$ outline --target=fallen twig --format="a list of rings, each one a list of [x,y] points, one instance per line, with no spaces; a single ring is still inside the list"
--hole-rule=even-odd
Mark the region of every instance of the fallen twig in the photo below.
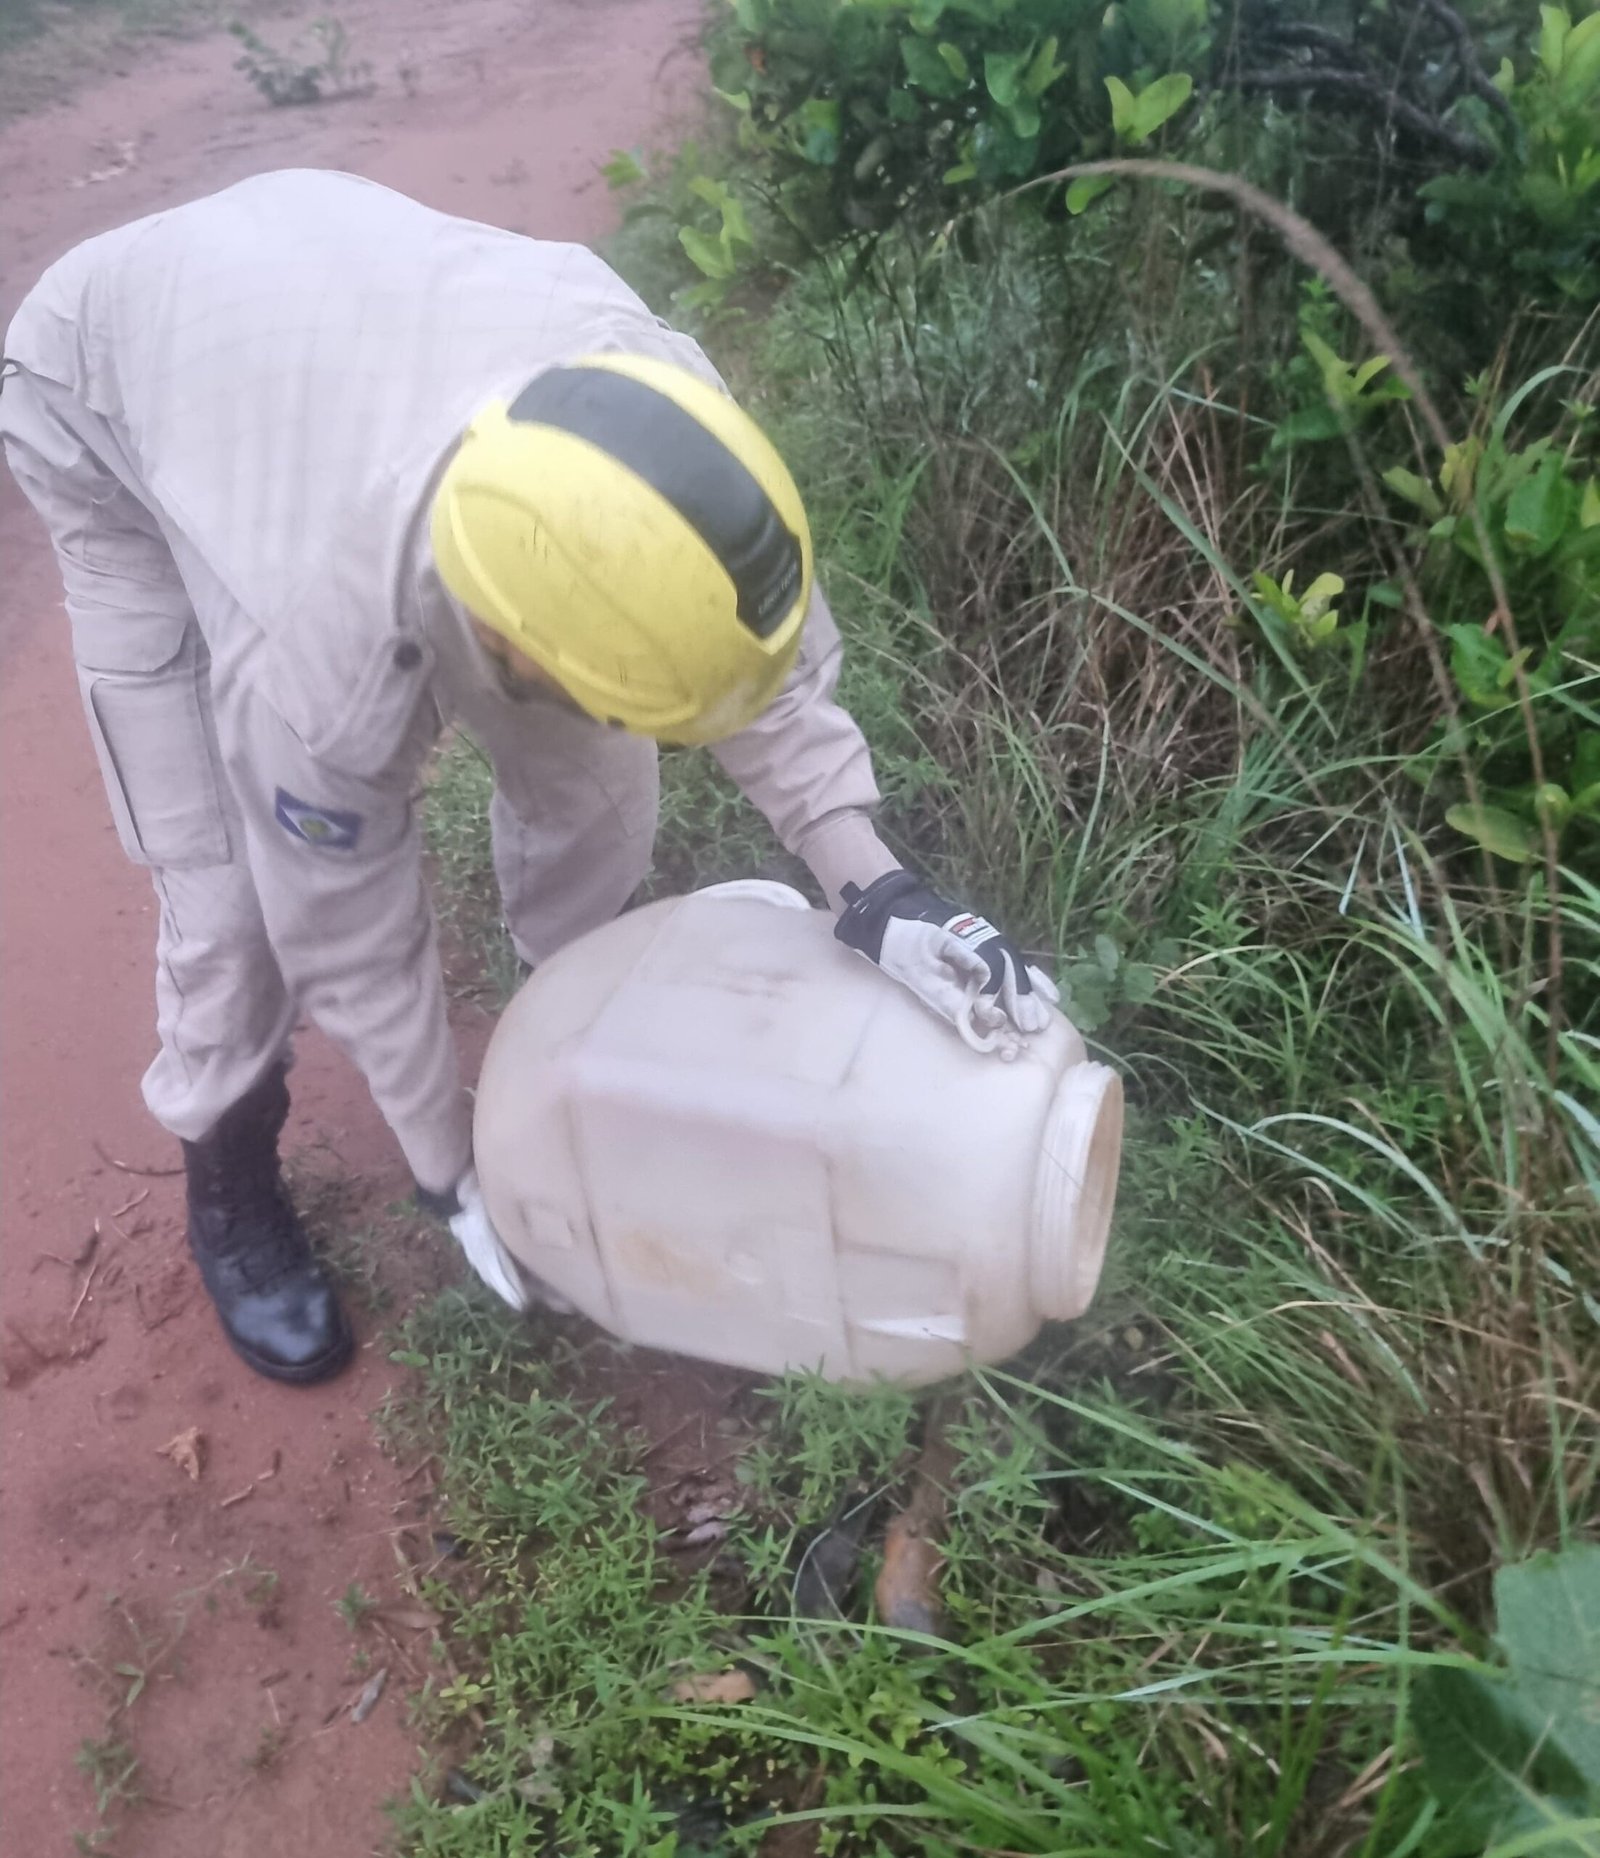
[[[100,1223],[96,1219],[92,1233],[80,1254],[80,1263],[87,1263],[87,1271],[68,1320],[70,1326],[76,1319],[88,1294],[100,1262],[99,1252],[101,1234]]]
[[[75,1321],[88,1295],[100,1261],[96,1259],[91,1263],[69,1317],[69,1325]]]
[[[142,1178],[158,1178],[175,1177],[184,1173],[183,1166],[160,1168],[144,1167],[126,1163],[110,1155],[97,1139],[91,1139],[91,1147],[102,1162],[123,1173]]]

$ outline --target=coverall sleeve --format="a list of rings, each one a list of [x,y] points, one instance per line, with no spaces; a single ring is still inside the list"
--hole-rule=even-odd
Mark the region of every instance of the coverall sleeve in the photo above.
[[[358,779],[314,760],[276,712],[251,688],[217,693],[221,748],[244,818],[249,858],[269,938],[286,981],[300,1004],[362,1071],[420,1186],[437,1193],[452,1189],[471,1160],[471,1122],[448,1018],[434,919],[424,879],[412,788],[424,741],[377,780]]]
[[[720,765],[769,820],[783,845],[805,861],[836,908],[843,884],[852,882],[864,887],[900,864],[878,836],[872,818],[880,797],[867,744],[858,725],[834,699],[843,654],[838,630],[821,590],[814,586],[796,666],[779,697],[753,724],[712,750]]]

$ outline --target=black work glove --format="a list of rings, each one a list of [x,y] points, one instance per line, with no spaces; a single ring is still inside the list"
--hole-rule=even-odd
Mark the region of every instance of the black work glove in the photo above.
[[[884,875],[864,890],[850,883],[840,892],[847,907],[835,925],[835,938],[875,963],[953,1027],[971,1048],[1015,1058],[1025,1038],[1045,1030],[1060,996],[1052,981],[1026,962],[1021,950],[983,917],[961,910],[936,894],[915,873],[902,869]]]

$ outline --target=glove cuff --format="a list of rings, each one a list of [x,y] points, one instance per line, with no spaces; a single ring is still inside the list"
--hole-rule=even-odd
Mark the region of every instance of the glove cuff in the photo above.
[[[436,1192],[423,1187],[420,1182],[414,1182],[414,1200],[423,1213],[446,1224],[463,1210],[456,1187]]]
[[[844,884],[840,894],[846,907],[835,923],[833,932],[836,940],[876,962],[880,959],[886,926],[895,913],[894,906],[912,893],[926,891],[923,881],[911,871],[902,868],[884,874],[864,889],[852,883]]]

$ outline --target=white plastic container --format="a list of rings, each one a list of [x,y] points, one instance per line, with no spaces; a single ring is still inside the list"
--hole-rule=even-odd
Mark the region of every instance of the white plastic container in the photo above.
[[[977,1053],[896,984],[833,940],[831,919],[782,886],[746,883],[652,904],[580,940],[535,972],[500,1021],[483,1064],[476,1108],[475,1155],[488,1209],[503,1240],[530,1270],[603,1327],[632,1342],[765,1372],[805,1366],[840,1380],[931,1381],[1016,1352],[1046,1320],[1076,1317],[1088,1306],[1101,1272],[1120,1159],[1123,1093],[1115,1072],[1087,1060],[1081,1038],[1061,1015],[1011,1063]]]

